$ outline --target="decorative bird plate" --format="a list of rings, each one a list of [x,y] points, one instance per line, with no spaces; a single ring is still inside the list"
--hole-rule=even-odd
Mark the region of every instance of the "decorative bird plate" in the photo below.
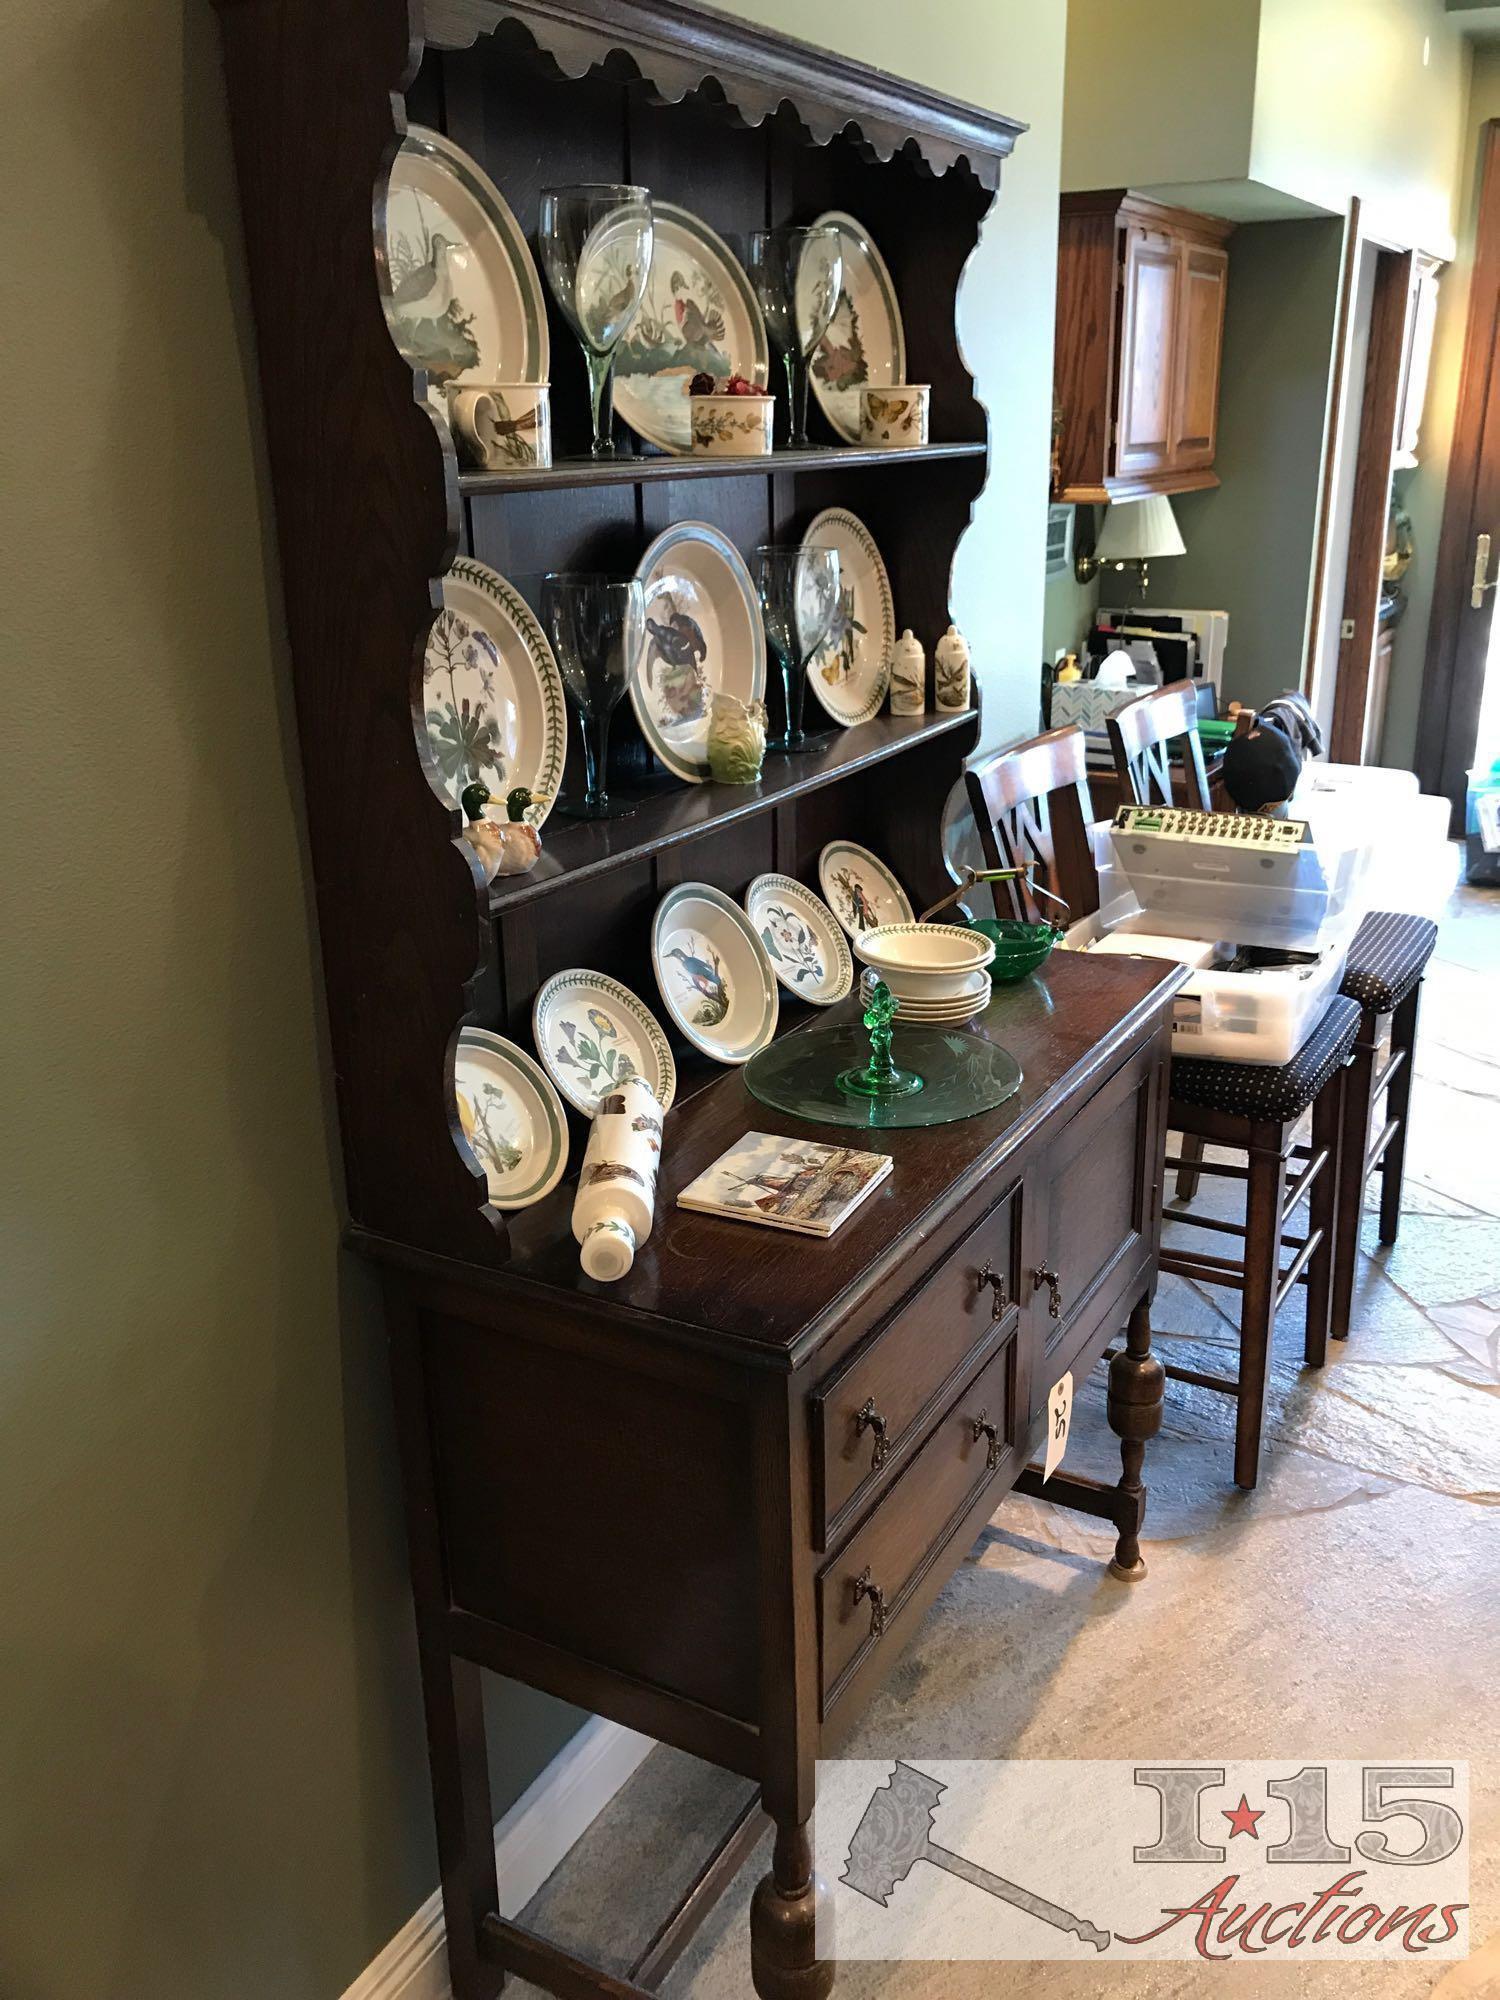
[[[491,1204],[502,1210],[521,1209],[539,1201],[555,1187],[565,1171],[568,1149],[566,1121],[556,1091],[533,1059],[508,1039],[484,1029],[462,1029],[455,1058],[455,1089],[459,1120],[466,1142],[485,1173]]]
[[[645,595],[647,644],[630,686],[631,703],[649,746],[675,776],[696,784],[710,779],[707,743],[713,693],[724,690],[746,702],[764,700],[766,673],[765,637],[755,587],[739,552],[721,531],[703,522],[683,522],[671,527],[650,544],[637,570]]]
[[[834,226],[839,230],[842,252],[842,285],[831,325],[811,358],[810,375],[813,392],[833,428],[850,444],[861,442],[860,393],[865,386],[883,387],[906,380],[906,355],[902,318],[888,268],[861,224],[849,214],[832,210],[817,217],[813,227]]]
[[[744,272],[726,244],[708,226],[687,210],[653,199],[653,250],[645,297],[637,315],[614,352],[614,406],[643,440],[672,453],[687,453],[691,446],[691,419],[688,392],[692,377],[701,371],[717,377],[738,374],[762,387],[768,379],[769,351],[764,319]]]
[[[506,579],[476,560],[459,557],[442,581],[442,606],[431,629],[424,656],[422,690],[427,776],[437,794],[456,808],[467,785],[481,781],[498,800],[519,784],[528,787],[539,802],[527,815],[534,825],[543,823],[559,790],[566,746],[566,712],[561,678],[550,644],[528,606]]]
[[[705,883],[682,884],[663,897],[653,923],[652,956],[658,984],[671,1015],[686,1037],[703,1052],[727,1066],[742,1064],[772,1041],[778,1017],[778,988],[763,946],[743,911],[723,893]]]
[[[778,980],[792,995],[816,1005],[826,1006],[845,998],[853,984],[853,965],[848,943],[831,909],[805,885],[786,875],[770,873],[757,877],[746,891],[745,908]]]
[[[834,841],[825,846],[819,857],[819,882],[826,900],[849,936],[857,940],[868,930],[887,924],[916,921],[910,899],[888,867],[866,848],[847,841]]]
[[[830,632],[807,661],[808,683],[827,714],[846,727],[869,720],[879,712],[890,686],[895,640],[893,597],[887,571],[873,538],[860,518],[841,508],[828,508],[814,518],[803,538],[803,546],[818,545],[834,548],[839,556],[839,603]]]
[[[533,1038],[545,1068],[568,1102],[590,1119],[596,1114],[601,1096],[627,1076],[639,1075],[651,1088],[665,1113],[675,1097],[676,1073],[671,1048],[657,1019],[633,992],[606,974],[571,968],[553,975],[540,987],[533,1005]]]
[[[438,388],[454,383],[546,382],[549,368],[549,335],[543,291],[526,239],[512,211],[477,162],[437,131],[411,125],[394,162],[381,218],[377,215],[376,256],[385,313],[395,344],[413,368],[422,368]]]

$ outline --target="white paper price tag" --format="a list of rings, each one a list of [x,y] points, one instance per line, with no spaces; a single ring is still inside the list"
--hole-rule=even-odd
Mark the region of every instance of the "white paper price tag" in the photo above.
[[[1061,1462],[1067,1445],[1070,1429],[1074,1387],[1072,1374],[1069,1370],[1050,1390],[1047,1402],[1047,1431],[1044,1470],[1044,1482],[1051,1477]]]

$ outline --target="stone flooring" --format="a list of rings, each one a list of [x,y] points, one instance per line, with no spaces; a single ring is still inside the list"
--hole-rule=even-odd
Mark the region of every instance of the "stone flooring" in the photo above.
[[[1170,1383],[1164,1431],[1148,1452],[1147,1581],[1122,1587],[1103,1569],[1112,1537],[1101,1524],[1040,1502],[1010,1497],[939,1599],[846,1749],[851,1756],[1153,1758],[1314,1755],[1469,1758],[1472,1770],[1474,1956],[1465,1964],[1391,1963],[1205,1967],[1173,1963],[847,1964],[834,1989],[848,2000],[974,2000],[999,1993],[1058,2000],[1098,1995],[1184,2000],[1207,1996],[1494,2000],[1500,1995],[1500,1115],[1500,891],[1456,891],[1424,993],[1400,1242],[1381,1251],[1368,1213],[1352,1336],[1318,1375],[1301,1368],[1300,1293],[1278,1326],[1260,1487],[1247,1495],[1231,1484],[1232,1403]],[[623,1972],[747,1788],[665,1748],[656,1750],[535,1899],[523,1920],[596,1961]],[[741,2000],[750,1995],[747,1911],[764,1848],[738,1877],[662,1990],[666,2000]],[[1164,1356],[1232,1368],[1234,1296],[1165,1279],[1155,1312]],[[1081,1395],[1069,1466],[1113,1479],[1117,1464],[1098,1370]]]

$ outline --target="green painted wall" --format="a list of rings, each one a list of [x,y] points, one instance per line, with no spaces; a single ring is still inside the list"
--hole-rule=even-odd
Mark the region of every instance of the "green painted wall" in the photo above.
[[[1334,219],[1246,224],[1231,239],[1217,461],[1221,487],[1179,497],[1173,502],[1187,554],[1151,564],[1151,602],[1223,610],[1230,614],[1224,697],[1258,701],[1300,681],[1322,458],[1322,445],[1341,264],[1343,225]]]
[[[1440,533],[1464,343],[1478,195],[1478,169],[1481,129],[1486,120],[1500,117],[1500,48],[1480,47],[1474,53],[1459,189],[1460,213],[1457,256],[1442,278],[1432,364],[1422,425],[1418,468],[1396,475],[1396,486],[1412,517],[1417,552],[1405,580],[1409,606],[1397,634],[1380,761],[1394,767],[1409,767],[1414,755],[1432,592],[1432,579]]]
[[[378,1316],[368,1279],[337,1250],[341,1198],[235,191],[222,110],[217,32],[207,0],[56,0],[8,9],[2,265],[47,350],[16,353],[0,435],[0,583],[6,608],[8,711],[3,743],[6,1142],[0,1185],[5,1314],[0,1354],[0,1993],[21,2000],[333,2000],[433,1887],[435,1873]],[[995,411],[998,465],[961,568],[993,721],[1027,709],[1039,657],[1063,8],[947,0],[913,33],[907,9],[814,2],[764,15],[1032,120],[966,298],[966,336]],[[499,1688],[497,1804],[514,1795],[575,1725],[571,1711]]]

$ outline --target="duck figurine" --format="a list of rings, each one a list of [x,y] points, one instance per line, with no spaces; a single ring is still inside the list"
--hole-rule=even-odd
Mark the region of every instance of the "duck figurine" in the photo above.
[[[529,871],[541,855],[540,831],[525,816],[530,809],[548,803],[525,786],[514,787],[505,798],[506,821],[501,821],[486,812],[495,800],[486,785],[477,781],[466,787],[460,797],[466,821],[462,834],[480,860],[486,883],[501,875],[514,875]]]

